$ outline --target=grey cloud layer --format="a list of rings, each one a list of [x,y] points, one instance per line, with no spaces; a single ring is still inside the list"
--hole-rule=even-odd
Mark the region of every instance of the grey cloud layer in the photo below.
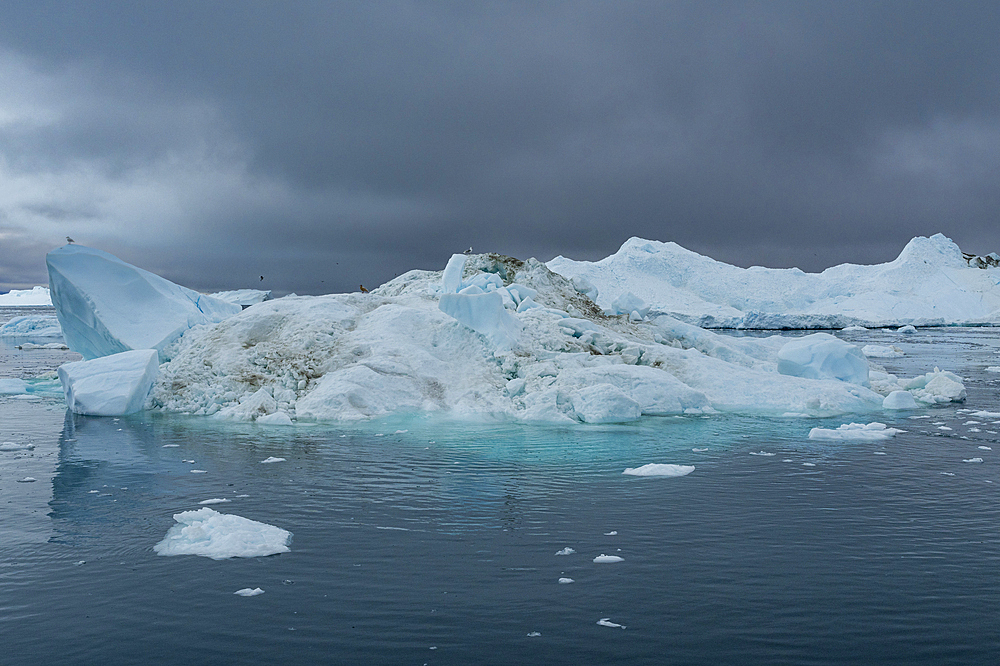
[[[580,258],[604,257],[631,235],[674,241],[725,261],[818,269],[842,261],[890,260],[911,236],[942,231],[975,252],[995,251],[1000,151],[998,17],[990,4],[898,3],[405,3],[32,3],[8,6],[0,30],[0,47],[24,78],[18,94],[0,92],[0,170],[30,187],[0,189],[0,224],[21,229],[34,244],[54,243],[67,233],[199,288],[246,287],[264,273],[266,286],[303,293],[369,287],[411,267],[436,267],[465,247],[547,258],[559,253]]]

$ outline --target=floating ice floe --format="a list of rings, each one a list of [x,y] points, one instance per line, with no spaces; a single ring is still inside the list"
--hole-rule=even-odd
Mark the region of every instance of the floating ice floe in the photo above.
[[[611,621],[610,618],[602,618],[595,623],[600,626],[615,628],[619,628],[626,629],[626,626]]]
[[[179,523],[170,528],[164,539],[153,547],[157,554],[166,556],[183,555],[198,555],[218,560],[234,557],[256,557],[288,552],[292,534],[283,529],[235,515],[219,513],[206,507],[198,510],[182,512],[172,516]]]
[[[555,553],[555,555],[559,556],[575,554],[576,550],[570,547],[566,547]]]
[[[264,590],[258,587],[256,588],[244,588],[236,591],[232,594],[239,596],[248,597],[264,594]]]
[[[31,450],[35,448],[35,444],[26,443],[4,442],[0,444],[0,452],[9,452]]]
[[[1000,366],[989,366],[985,368],[985,371],[990,372],[996,373],[1000,373]]]
[[[963,462],[968,463],[980,463],[984,462],[984,459],[980,457],[972,457],[974,458],[967,459],[963,459]]]
[[[751,455],[758,456],[771,457],[776,455],[775,453],[771,452],[766,452],[762,450],[763,451],[753,452],[748,453]]]
[[[225,498],[211,498],[213,499],[208,499],[198,502],[199,505],[211,505],[223,503],[228,503],[232,500]]]
[[[5,307],[10,306],[16,307],[35,306],[51,306],[52,304],[49,293],[49,289],[44,286],[36,286],[30,289],[20,290],[12,290],[6,293],[0,294],[0,305]]]
[[[899,333],[916,332],[911,324],[924,325],[997,323],[1000,319],[999,269],[970,267],[956,243],[940,234],[912,239],[893,262],[871,266],[843,264],[813,275],[796,269],[738,268],[687,250],[676,244],[630,238],[615,254],[596,262],[576,261],[559,256],[546,264],[552,270],[570,279],[584,279],[599,292],[595,300],[600,307],[608,309],[613,301],[628,292],[647,302],[654,313],[666,313],[690,323],[709,328],[787,329],[903,326]]]
[[[146,398],[154,382],[159,367],[156,349],[122,352],[90,360],[71,362],[58,367],[58,375],[62,383],[67,406],[75,413],[99,416],[117,416],[134,413],[143,409]]]
[[[884,423],[874,422],[868,424],[852,423],[842,425],[835,429],[814,428],[810,430],[808,437],[814,440],[870,441],[879,441],[888,439],[903,431],[895,428],[889,428]]]
[[[37,480],[36,478],[28,476],[24,477],[24,478],[17,480],[17,482],[22,483],[27,483],[36,482]]]
[[[262,464],[267,464],[272,463],[285,462],[287,459],[280,457],[275,457],[271,456],[259,462]]]
[[[27,382],[21,379],[15,378],[0,378],[0,395],[5,394],[11,395],[24,394],[27,390]]]
[[[614,555],[609,555],[601,554],[593,559],[593,563],[616,563],[623,562],[624,558]]]
[[[204,295],[173,283],[159,276],[126,263],[105,252],[79,245],[70,244],[49,252],[46,257],[52,301],[65,339],[71,349],[83,355],[85,359],[92,359],[131,350],[154,349],[160,352],[192,326],[219,321],[240,312],[242,308],[238,305]]]
[[[68,346],[60,342],[55,342],[39,344],[28,342],[17,345],[18,349],[23,351],[42,350],[68,350]]]
[[[1000,418],[1000,412],[994,412],[982,410],[969,413],[968,416],[987,419],[996,418]]]
[[[897,358],[905,355],[903,351],[898,347],[889,345],[879,345],[869,344],[862,347],[862,352],[866,357],[873,358]]]
[[[574,579],[566,577],[561,577],[557,580],[559,584],[570,584],[575,582]]]
[[[626,468],[621,474],[626,475],[645,477],[678,477],[687,475],[695,470],[695,466],[686,465],[649,463],[636,468]]]

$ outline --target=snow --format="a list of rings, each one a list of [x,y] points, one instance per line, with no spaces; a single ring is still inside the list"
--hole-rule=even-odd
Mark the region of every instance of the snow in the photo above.
[[[583,279],[597,288],[597,305],[607,310],[620,295],[630,293],[650,304],[653,313],[666,313],[690,323],[713,328],[844,328],[855,324],[869,328],[886,326],[1000,323],[1000,268],[973,268],[964,260],[957,244],[940,234],[912,239],[893,262],[875,265],[841,264],[814,275],[797,269],[739,268],[684,249],[677,244],[629,238],[615,254],[596,262],[576,261],[559,256],[546,264],[552,270],[570,279]]]
[[[259,557],[288,552],[291,533],[277,527],[231,514],[222,514],[206,507],[201,509],[174,514],[173,518],[178,523],[170,528],[163,540],[153,547],[157,554],[166,556],[185,555],[198,555],[217,560],[235,557]]]
[[[63,336],[57,317],[53,315],[33,314],[15,317],[0,326],[0,337],[60,338]]]
[[[12,290],[6,293],[0,294],[0,306],[5,307],[11,306],[15,307],[34,306],[51,306],[52,304],[49,293],[49,289],[44,286],[36,286],[31,289],[23,290]]]
[[[73,362],[64,364],[58,368],[58,376],[62,383],[67,406],[75,413],[99,416],[118,416],[142,410],[147,396],[155,380],[159,368],[157,350],[148,349],[123,352],[91,360]]]
[[[619,556],[601,554],[593,559],[593,563],[616,563],[623,562],[625,559]]]
[[[271,291],[267,290],[246,289],[218,292],[210,294],[210,297],[234,304],[239,305],[244,308],[257,303],[262,302],[271,298]]]
[[[883,409],[894,410],[914,409],[918,407],[916,400],[910,392],[902,390],[896,390],[887,395],[883,401]]]
[[[809,439],[818,440],[863,441],[867,442],[887,440],[903,430],[887,427],[884,423],[873,422],[868,424],[852,423],[842,425],[835,429],[812,428],[808,434]]]
[[[636,468],[627,468],[623,471],[623,475],[639,476],[644,477],[676,477],[688,475],[695,470],[694,466],[687,465],[667,464],[650,463]]]
[[[192,326],[220,321],[241,311],[241,307],[182,287],[154,274],[126,263],[103,251],[71,244],[49,252],[46,258],[53,304],[67,344],[86,359],[93,359],[125,351],[141,349],[155,349],[160,352]]]
[[[816,333],[792,340],[784,345],[778,353],[777,371],[781,374],[812,379],[835,379],[864,386],[869,385],[869,366],[864,354],[855,346],[827,333]]]
[[[264,590],[258,587],[256,588],[244,588],[236,591],[232,594],[239,596],[248,597],[264,594]]]

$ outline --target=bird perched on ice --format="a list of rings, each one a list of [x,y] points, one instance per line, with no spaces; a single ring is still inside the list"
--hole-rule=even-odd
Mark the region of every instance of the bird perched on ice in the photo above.
[[[473,252],[473,248],[471,245],[468,249],[463,252],[463,254],[469,255],[470,254]]]
[[[362,293],[369,293],[369,290],[364,287],[363,285],[359,285],[359,288]]]
[[[72,244],[74,243],[74,241],[71,237],[67,236],[66,237],[67,243]]]

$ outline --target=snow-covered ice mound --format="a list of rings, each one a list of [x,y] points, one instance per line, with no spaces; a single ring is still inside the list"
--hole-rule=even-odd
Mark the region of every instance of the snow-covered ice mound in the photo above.
[[[856,347],[826,334],[791,340],[783,337],[737,338],[716,334],[666,315],[643,314],[637,300],[618,303],[630,313],[608,317],[588,298],[586,281],[568,281],[534,259],[523,261],[497,255],[458,255],[442,271],[411,271],[368,293],[284,298],[262,302],[218,323],[193,327],[168,348],[150,399],[155,407],[223,418],[275,422],[364,419],[402,412],[446,412],[456,415],[485,415],[529,421],[606,423],[628,421],[644,416],[730,412],[776,415],[791,413],[820,416],[878,410],[889,392],[910,389],[894,376],[873,369],[875,380],[868,389],[869,363]],[[920,401],[962,399],[960,379],[933,379],[930,374],[910,381]],[[787,347],[805,344],[803,355]]]
[[[154,382],[159,366],[156,350],[133,350],[90,360],[66,363],[58,368],[58,376],[62,383],[67,406],[75,413],[98,416],[118,416],[142,411],[147,396]]]
[[[173,516],[177,524],[170,528],[163,540],[154,546],[154,551],[160,555],[168,556],[181,555],[198,555],[218,560],[234,557],[259,557],[288,552],[292,533],[278,527],[230,514],[222,514],[206,507],[201,509],[179,513]]]
[[[241,311],[241,306],[204,295],[173,283],[159,276],[126,263],[103,251],[71,244],[52,251],[46,256],[52,301],[66,341],[71,349],[90,359],[135,349],[154,349],[160,351],[192,326],[220,321]]]
[[[227,302],[239,305],[244,308],[257,303],[262,302],[271,298],[271,290],[241,289],[235,290],[212,293],[210,296]]]
[[[0,326],[0,337],[51,338],[62,338],[62,332],[57,317],[53,315],[26,315],[13,318]]]
[[[32,306],[51,306],[52,304],[48,288],[43,286],[36,286],[31,289],[23,290],[12,290],[6,293],[0,294],[0,306],[13,306],[17,307]]]
[[[764,329],[843,328],[849,325],[882,326],[953,324],[1000,324],[1000,267],[976,267],[967,262],[956,244],[941,234],[913,238],[894,261],[877,265],[838,265],[815,275],[796,269],[738,268],[689,251],[676,244],[630,238],[615,254],[596,262],[576,261],[559,256],[546,264],[553,271],[596,288],[598,305],[612,312],[618,299],[627,293],[651,306],[652,313],[666,313],[703,327]]]

